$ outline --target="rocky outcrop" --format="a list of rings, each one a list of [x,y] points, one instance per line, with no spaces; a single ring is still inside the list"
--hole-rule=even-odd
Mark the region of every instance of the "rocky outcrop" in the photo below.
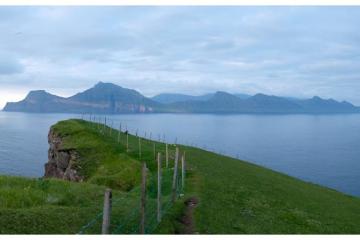
[[[54,129],[50,129],[48,136],[49,149],[48,152],[48,161],[45,165],[45,173],[44,177],[52,177],[72,181],[83,181],[83,177],[80,175],[76,169],[76,164],[79,160],[79,155],[75,149],[69,149],[63,148],[63,139],[52,130]]]

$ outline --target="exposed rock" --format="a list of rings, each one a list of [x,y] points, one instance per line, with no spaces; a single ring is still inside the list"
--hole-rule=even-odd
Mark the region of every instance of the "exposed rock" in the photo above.
[[[49,150],[48,151],[48,161],[45,165],[45,172],[44,177],[52,177],[72,181],[83,181],[83,177],[79,175],[78,171],[76,169],[76,162],[79,161],[79,154],[73,149],[66,149],[62,147],[63,142],[61,137],[56,134],[51,128],[48,135]]]

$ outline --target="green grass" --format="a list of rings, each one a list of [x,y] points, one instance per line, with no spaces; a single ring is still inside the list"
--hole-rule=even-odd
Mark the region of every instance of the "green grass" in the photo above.
[[[323,187],[296,179],[280,173],[242,161],[192,147],[180,146],[181,151],[186,150],[187,175],[184,196],[167,212],[159,226],[153,221],[156,198],[156,162],[154,158],[153,147],[155,142],[156,151],[165,152],[165,144],[141,139],[142,156],[139,160],[137,137],[129,135],[129,151],[126,151],[126,135],[121,133],[119,144],[117,131],[106,128],[80,120],[66,120],[53,126],[53,131],[64,139],[63,149],[76,149],[81,157],[76,167],[85,178],[84,183],[75,183],[52,179],[34,179],[4,176],[0,176],[0,233],[76,233],[87,223],[102,211],[104,188],[109,187],[113,188],[112,232],[131,233],[138,228],[137,208],[139,207],[139,188],[141,161],[145,161],[149,167],[147,227],[157,233],[181,233],[184,226],[178,221],[184,212],[183,200],[189,197],[196,197],[200,200],[194,214],[195,232],[206,233],[360,233],[360,199]],[[163,185],[164,203],[170,199],[172,168],[163,170]],[[100,233],[101,217],[94,225],[87,229],[84,233]],[[175,146],[169,145],[170,154],[173,160]],[[127,217],[134,212],[136,216],[127,222]],[[119,224],[125,224],[120,230],[116,229]],[[172,159],[169,167],[173,166]]]
[[[187,148],[188,162],[196,176],[193,180],[195,184],[190,184],[189,195],[191,191],[200,198],[200,203],[196,211],[197,230],[202,233],[321,233],[360,233],[360,199],[355,197],[345,195],[337,191],[306,182],[251,164],[193,148]]]

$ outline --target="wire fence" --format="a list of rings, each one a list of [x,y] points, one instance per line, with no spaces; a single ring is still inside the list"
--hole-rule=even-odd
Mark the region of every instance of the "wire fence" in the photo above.
[[[147,164],[147,176],[145,188],[145,204],[141,200],[141,186],[137,186],[128,192],[125,192],[121,197],[115,196],[110,200],[111,212],[111,216],[104,216],[105,211],[101,211],[80,228],[78,234],[100,234],[106,217],[110,218],[109,233],[114,234],[140,234],[144,233],[149,234],[153,233],[159,225],[164,216],[169,212],[178,198],[184,194],[184,185],[185,173],[184,164],[178,164],[179,161],[185,161],[185,153],[180,152],[176,145],[166,143],[164,137],[159,136],[159,141],[155,141],[144,137],[140,137],[137,130],[132,136],[126,126],[119,124],[118,129],[114,129],[113,122],[111,119],[105,117],[103,119],[90,114],[87,119],[83,114],[82,119],[86,121],[93,130],[102,135],[107,139],[114,141],[130,156]],[[160,153],[166,161],[160,161],[157,153]],[[141,221],[145,222],[144,231],[141,230]],[[142,206],[146,211],[142,214]],[[181,168],[180,174],[177,172]],[[151,138],[151,132],[148,136]]]
[[[250,156],[243,154],[245,153],[233,152],[229,151],[229,149],[225,150],[217,144],[216,148],[211,142],[205,143],[195,142],[183,139],[182,141],[177,137],[171,138],[167,137],[162,133],[148,132],[144,131],[140,132],[140,130],[136,128],[130,128],[126,123],[122,123],[118,120],[112,120],[106,116],[102,116],[91,114],[82,114],[82,119],[102,124],[104,123],[110,127],[115,127],[114,123],[120,124],[123,130],[136,136],[140,136],[142,134],[143,138],[160,142],[171,144],[182,144],[193,147],[199,148],[204,150],[209,151],[222,155],[230,157],[241,160],[242,159],[250,160],[255,162],[255,160]]]

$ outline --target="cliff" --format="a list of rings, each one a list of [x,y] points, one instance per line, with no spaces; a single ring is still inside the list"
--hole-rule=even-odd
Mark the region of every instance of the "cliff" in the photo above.
[[[58,178],[66,180],[75,181],[83,181],[83,177],[79,175],[78,171],[76,169],[77,162],[79,161],[79,155],[75,149],[67,149],[63,147],[63,141],[61,137],[55,133],[54,129],[50,129],[48,136],[49,149],[48,152],[48,161],[45,165],[45,173],[44,177],[51,177]]]

